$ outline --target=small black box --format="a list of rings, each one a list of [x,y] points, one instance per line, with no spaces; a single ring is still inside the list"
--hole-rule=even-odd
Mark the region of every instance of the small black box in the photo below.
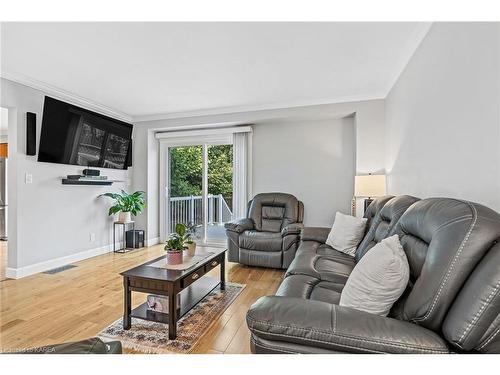
[[[144,243],[145,231],[143,230],[128,230],[130,231],[126,231],[126,247],[129,248],[133,248],[133,237],[135,233],[135,248],[137,248],[144,247]]]
[[[92,169],[84,169],[83,171],[83,175],[88,176],[100,176],[100,170]]]

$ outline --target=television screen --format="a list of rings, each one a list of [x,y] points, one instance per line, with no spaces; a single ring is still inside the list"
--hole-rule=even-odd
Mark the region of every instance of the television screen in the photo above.
[[[106,168],[125,169],[131,165],[131,147],[132,125],[46,96],[45,96],[38,160],[40,162],[47,162]]]

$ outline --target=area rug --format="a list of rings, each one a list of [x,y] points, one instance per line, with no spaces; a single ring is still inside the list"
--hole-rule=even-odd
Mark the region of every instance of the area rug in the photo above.
[[[183,317],[177,322],[177,338],[174,340],[169,340],[168,335],[168,325],[144,320],[140,319],[132,318],[132,326],[130,330],[123,330],[122,319],[116,321],[99,333],[99,337],[104,341],[117,340],[121,341],[123,347],[139,353],[152,354],[166,354],[170,353],[175,354],[189,353],[202,336],[207,332],[210,327],[222,314],[231,304],[244,289],[246,285],[226,282],[226,287],[224,292],[216,288]]]

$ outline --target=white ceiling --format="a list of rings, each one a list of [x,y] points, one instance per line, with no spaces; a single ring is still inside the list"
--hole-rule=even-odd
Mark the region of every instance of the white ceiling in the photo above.
[[[430,26],[425,23],[3,23],[1,53],[2,75],[6,77],[27,77],[34,82],[41,82],[139,119],[149,115],[220,109],[257,109],[372,99],[385,97]]]

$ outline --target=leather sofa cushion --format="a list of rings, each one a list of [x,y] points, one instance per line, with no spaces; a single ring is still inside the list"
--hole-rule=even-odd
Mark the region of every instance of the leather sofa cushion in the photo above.
[[[329,281],[335,283],[344,285],[349,275],[352,271],[355,265],[354,258],[338,251],[327,245],[320,245],[318,242],[303,242],[300,246],[295,258],[288,269],[285,275],[307,275],[323,281]]]
[[[281,230],[283,218],[285,213],[285,207],[269,206],[262,206],[262,231],[275,232],[280,232]]]
[[[305,299],[308,299],[313,288],[319,281],[318,279],[310,276],[304,275],[289,275],[283,280],[275,294],[279,296],[293,297]]]
[[[341,252],[336,250],[329,246],[325,244],[324,244],[317,247],[316,252],[317,255],[323,257],[321,258],[326,258],[334,260],[339,263],[345,264],[351,266],[354,264],[354,259],[353,257]]]
[[[268,251],[250,250],[242,248],[241,247],[239,255],[239,259],[240,263],[259,267],[274,268],[281,268],[283,255],[282,251],[272,252]]]
[[[263,193],[255,196],[254,198],[250,203],[248,217],[253,220],[256,230],[263,231],[280,232],[282,228],[292,223],[299,222],[300,210],[299,208],[300,204],[296,197],[290,194],[282,193]]]
[[[447,315],[443,325],[443,333],[447,340],[457,347],[463,350],[477,350],[481,352],[500,352],[500,317],[499,313],[500,309],[500,243],[496,243],[475,269],[459,293]]]
[[[354,260],[353,257],[341,252],[334,249],[330,246],[325,244],[314,241],[302,241],[297,251],[297,256],[301,254],[311,254],[320,256],[336,260],[339,262],[349,264],[353,264]]]
[[[418,198],[407,195],[402,195],[389,200],[385,204],[375,216],[372,220],[368,231],[356,250],[355,257],[356,262],[359,262],[362,257],[374,246],[382,240],[388,237],[390,232],[396,225],[400,218],[410,206],[419,200]]]
[[[239,240],[239,247],[242,248],[252,250],[266,251],[270,252],[275,251],[281,251],[282,247],[282,238],[281,233],[266,232],[262,232],[254,230],[247,230],[240,235]]]
[[[328,282],[322,281],[315,285],[315,286],[311,292],[309,299],[313,300],[322,301],[327,303],[339,305],[340,301],[341,293],[343,286],[339,284]]]
[[[339,276],[347,279],[352,271],[354,267],[354,263],[348,264],[336,260],[318,256],[315,261],[314,266],[315,270],[319,273],[321,280],[337,280]]]
[[[305,275],[290,275],[284,279],[276,293],[277,296],[292,297],[321,301],[333,304],[339,304],[343,284],[334,283],[322,281],[313,277]]]
[[[410,283],[407,291],[394,307],[392,315],[399,319],[407,320],[433,330],[441,329],[441,325],[454,300],[472,271],[491,247],[494,242],[500,238],[500,215],[492,210],[479,204],[448,198],[427,198],[413,204],[401,217],[393,232],[398,234],[408,259],[410,270]]]
[[[366,233],[370,230],[375,218],[387,202],[389,202],[395,196],[383,196],[374,199],[367,208],[363,216],[363,217],[367,219],[366,229]]]

